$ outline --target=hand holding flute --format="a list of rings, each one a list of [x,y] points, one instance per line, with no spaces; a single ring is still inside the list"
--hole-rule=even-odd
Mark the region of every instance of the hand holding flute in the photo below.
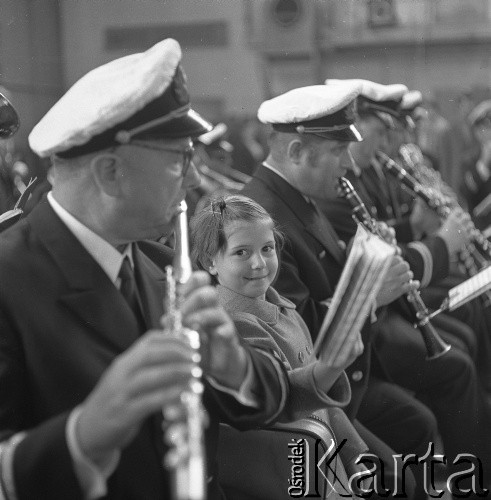
[[[195,352],[185,340],[162,334],[162,330],[153,330],[146,333],[126,351],[117,357],[109,367],[81,406],[81,411],[76,428],[77,439],[82,452],[96,465],[106,463],[133,440],[145,419],[152,414],[160,413],[163,407],[176,405],[183,391],[187,390],[195,376]],[[245,351],[238,343],[233,322],[218,304],[216,293],[209,283],[209,279],[205,273],[197,272],[192,274],[184,289],[184,299],[182,305],[183,325],[198,327],[207,336],[206,345],[216,355],[204,359],[203,372],[228,387],[235,388],[240,386],[239,376],[246,371],[247,361]]]

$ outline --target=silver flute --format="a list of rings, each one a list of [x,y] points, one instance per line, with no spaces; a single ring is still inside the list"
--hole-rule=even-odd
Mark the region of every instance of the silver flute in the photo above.
[[[181,209],[176,222],[175,233],[176,243],[173,265],[166,268],[167,290],[167,311],[170,334],[186,340],[195,352],[195,361],[196,365],[189,389],[181,393],[179,403],[175,406],[163,409],[165,420],[164,438],[171,446],[164,459],[164,466],[171,470],[172,486],[173,500],[206,500],[206,455],[204,443],[204,429],[206,425],[205,412],[202,403],[203,384],[201,380],[201,370],[199,366],[200,354],[200,337],[197,331],[183,326],[182,321],[181,304],[183,299],[182,288],[191,276],[192,268],[189,252],[189,245],[187,221],[187,204],[182,200]]]

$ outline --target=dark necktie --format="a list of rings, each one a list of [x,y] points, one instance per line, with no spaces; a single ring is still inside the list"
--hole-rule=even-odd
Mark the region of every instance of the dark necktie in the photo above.
[[[139,325],[142,330],[145,329],[145,326],[142,313],[141,305],[134,273],[128,255],[123,260],[118,277],[121,279],[120,291],[123,296],[134,313]]]
[[[344,242],[341,241],[330,223],[324,215],[319,210],[315,201],[309,199],[309,203],[314,212],[314,224],[319,234],[322,235],[322,240],[333,255],[339,262],[344,262],[346,258]]]

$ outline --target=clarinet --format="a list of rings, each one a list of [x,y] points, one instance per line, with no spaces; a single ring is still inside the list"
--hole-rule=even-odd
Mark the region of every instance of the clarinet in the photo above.
[[[163,413],[169,423],[164,430],[165,438],[172,443],[170,449],[164,458],[164,466],[171,470],[173,500],[206,500],[206,456],[204,444],[204,429],[206,421],[202,400],[203,384],[200,378],[199,357],[197,356],[195,377],[193,378],[189,389],[181,394],[178,407],[164,408]],[[200,337],[198,331],[183,327],[180,307],[182,302],[181,288],[190,278],[192,271],[191,261],[189,255],[189,244],[187,222],[187,207],[184,200],[181,204],[181,211],[177,219],[175,231],[176,241],[175,255],[172,266],[166,267],[167,295],[167,310],[170,328],[170,334],[186,340],[199,356],[200,345]],[[177,440],[172,432],[177,428]],[[180,434],[182,429],[184,436]]]
[[[444,220],[449,214],[451,209],[442,197],[435,196],[434,192],[427,189],[420,183],[400,165],[390,158],[385,153],[378,151],[376,154],[377,158],[388,172],[401,181],[401,183],[413,193],[418,196]],[[460,253],[459,258],[469,276],[474,276],[483,268],[487,267],[491,258],[491,244],[479,230],[474,227],[472,231],[472,242],[467,245]],[[491,292],[487,290],[482,297],[484,306],[487,307],[491,305]]]
[[[418,328],[424,341],[427,352],[427,360],[434,360],[448,352],[452,347],[445,343],[431,323],[429,319],[429,312],[420,295],[419,291],[415,290],[410,290],[407,295],[407,302],[415,319],[414,328]],[[385,241],[380,231],[378,222],[371,216],[368,210],[349,180],[341,176],[339,182],[340,194],[347,200],[351,207],[352,211],[352,217],[357,224],[361,225],[371,233],[376,235]],[[401,253],[395,242],[390,244],[396,248],[398,253]]]

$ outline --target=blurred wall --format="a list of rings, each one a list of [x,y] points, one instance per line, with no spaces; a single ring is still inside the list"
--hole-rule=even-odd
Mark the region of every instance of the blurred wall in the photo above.
[[[455,111],[455,98],[462,90],[481,89],[491,87],[491,0],[255,0],[248,0],[254,13],[253,45],[269,63],[264,66],[268,69],[271,93],[276,94],[300,84],[322,83],[325,78],[365,78],[384,83],[403,82],[411,88],[422,90],[426,96],[436,98],[444,114],[451,118]],[[291,9],[295,3],[300,14],[287,25],[280,26],[271,10],[280,3]]]
[[[34,125],[59,97],[63,91],[64,87],[60,40],[60,22],[57,0],[0,0],[0,85],[8,90],[9,97],[20,115],[21,127],[14,139],[17,150],[21,151],[23,156],[32,166],[33,174],[41,173],[40,163],[30,151],[27,144],[27,137]]]
[[[183,54],[183,65],[189,80],[189,87],[195,107],[213,119],[222,112],[239,113],[254,113],[263,98],[257,73],[258,56],[247,47],[242,0],[212,0],[64,0],[60,4],[63,22],[63,49],[66,84],[71,84],[87,71],[100,64],[128,53],[144,50],[153,43],[172,35],[182,42]],[[208,48],[191,42],[199,42],[201,29],[204,37],[213,38],[206,23],[218,22],[223,31],[216,45]],[[108,32],[116,36],[125,29],[130,30],[125,44],[124,39],[112,44],[108,43]],[[137,43],[138,34],[148,42],[145,47]],[[185,39],[192,40],[187,45]]]
[[[22,127],[16,141],[25,146],[27,135],[34,124],[65,89],[90,69],[122,55],[143,50],[159,40],[171,35],[180,40],[184,54],[183,61],[195,107],[214,121],[224,114],[254,115],[261,100],[293,87],[323,82],[325,78],[365,77],[384,83],[401,81],[438,98],[444,114],[452,115],[456,95],[463,89],[486,89],[491,83],[491,0],[61,0],[0,0],[0,81],[12,91],[12,98],[22,117]]]

